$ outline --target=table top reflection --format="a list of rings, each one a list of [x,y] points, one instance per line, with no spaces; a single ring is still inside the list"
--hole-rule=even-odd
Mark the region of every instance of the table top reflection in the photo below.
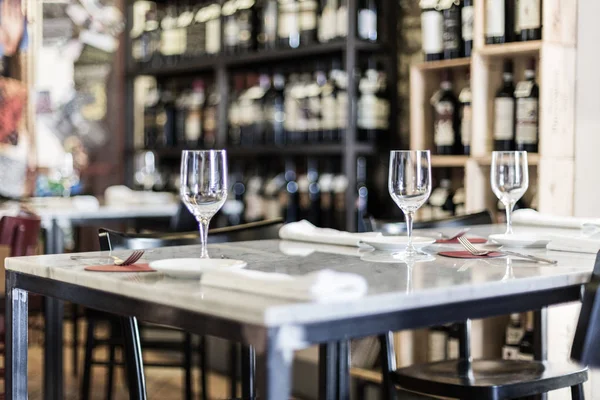
[[[325,268],[362,275],[366,278],[369,288],[366,296],[355,300],[332,303],[301,302],[203,286],[201,280],[180,280],[167,277],[159,273],[102,273],[84,271],[85,266],[94,264],[93,260],[72,260],[70,254],[9,258],[6,263],[6,269],[103,291],[237,321],[264,326],[278,326],[297,323],[308,323],[370,315],[419,308],[469,300],[486,299],[514,294],[578,285],[588,281],[596,255],[538,250],[528,250],[529,254],[541,255],[558,260],[557,266],[507,258],[483,259],[456,259],[437,256],[438,251],[460,249],[459,245],[435,245],[425,248],[432,257],[413,263],[398,262],[391,254],[370,252],[363,249],[275,240],[209,245],[209,255],[215,258],[225,257],[247,261],[249,269],[298,275]],[[199,245],[154,249],[146,252],[142,260],[149,261],[170,258],[198,257],[200,250]],[[470,234],[485,236],[503,230],[502,226],[474,227]],[[420,231],[419,235],[433,235],[437,232]],[[536,229],[517,227],[516,231],[531,231]],[[85,253],[102,257],[109,253]],[[128,252],[114,252],[119,256]]]

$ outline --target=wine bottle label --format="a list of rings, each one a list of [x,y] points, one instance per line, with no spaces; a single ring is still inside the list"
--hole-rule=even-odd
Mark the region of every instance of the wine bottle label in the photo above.
[[[284,9],[283,3],[281,6],[278,29],[278,34],[280,38],[286,39],[295,34],[299,33],[299,15],[297,5],[294,1],[294,3],[286,4]]]
[[[347,127],[348,104],[348,99],[347,92],[343,91],[340,91],[337,96],[337,126],[339,129],[343,129]]]
[[[278,16],[277,3],[273,1],[268,2],[262,16],[262,31],[259,36],[258,39],[260,43],[266,43],[271,42],[276,39],[277,33],[277,20]]]
[[[515,89],[514,94],[516,98],[527,97],[529,97],[534,86],[534,82],[530,81],[522,81],[518,83]]]
[[[455,143],[455,136],[453,124],[454,104],[448,101],[439,101],[435,107],[436,115],[436,119],[434,137],[434,141],[437,146],[453,146]]]
[[[190,142],[196,142],[200,138],[201,134],[201,114],[199,110],[191,110],[188,114],[185,123],[185,135],[186,139]]]
[[[465,104],[462,109],[461,130],[461,141],[464,146],[469,146],[471,142],[472,128],[472,108],[470,104]]]
[[[460,47],[461,36],[460,35],[460,13],[459,8],[455,7],[446,11],[447,14],[445,18],[443,18],[443,46],[445,50],[458,50]]]
[[[521,33],[520,22],[520,9],[519,11],[520,5],[520,0],[515,0],[514,20],[514,28],[515,34],[519,35]]]
[[[237,45],[239,40],[239,26],[237,22],[234,18],[230,17],[225,21],[224,32],[224,44],[231,47]]]
[[[319,42],[326,42],[331,40],[337,36],[336,27],[336,10],[328,5],[324,7],[324,8],[320,18],[319,29]]]
[[[517,327],[509,326],[506,330],[506,337],[505,344],[508,345],[516,345],[518,346],[522,339],[525,333],[525,329],[522,327]]]
[[[321,98],[322,116],[322,121],[321,119],[322,128],[326,130],[332,130],[337,128],[337,119],[336,110],[337,106],[336,99],[333,95],[328,95]]]
[[[491,37],[497,37],[505,35],[505,0],[487,0],[486,5],[487,8],[486,13],[486,36]]]
[[[300,8],[300,20],[299,22],[301,31],[308,31],[315,30],[317,26],[317,2],[313,0],[306,0],[301,3]]]
[[[364,39],[372,39],[372,37],[377,31],[377,15],[373,10],[367,9],[363,9],[359,11],[358,20],[358,32],[360,37]]]
[[[422,49],[425,54],[435,54],[443,52],[443,19],[442,14],[438,11],[426,11],[421,14],[422,34]]]
[[[220,50],[221,35],[220,28],[220,19],[211,19],[206,22],[206,52],[210,54],[217,54]]]
[[[520,30],[527,29],[537,29],[541,27],[541,23],[540,0],[520,0],[518,6],[519,24]]]
[[[348,11],[347,6],[343,5],[338,8],[337,12],[336,29],[338,37],[346,37],[348,33]]]
[[[517,102],[516,129],[515,138],[517,143],[522,144],[537,144],[538,128],[538,98],[519,98]]]
[[[472,93],[469,87],[467,87],[462,90],[461,91],[458,98],[459,102],[464,103],[471,103],[472,99]]]
[[[529,361],[533,361],[535,358],[533,354],[526,354],[519,351],[518,355],[518,359],[520,360]]]
[[[494,126],[494,132],[493,136],[495,140],[513,140],[514,114],[514,99],[510,98],[496,98],[494,102],[495,121]]]
[[[463,40],[468,41],[473,40],[473,35],[474,13],[474,6],[464,6],[461,11],[462,29],[462,36]]]
[[[242,44],[247,44],[252,38],[252,12],[249,10],[245,10],[238,12],[237,24],[238,28],[238,42]]]

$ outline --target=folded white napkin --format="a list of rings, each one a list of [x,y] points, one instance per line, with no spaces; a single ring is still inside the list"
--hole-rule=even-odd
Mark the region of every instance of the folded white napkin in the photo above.
[[[513,212],[513,224],[520,225],[541,226],[561,228],[579,229],[585,224],[600,225],[600,219],[596,218],[566,217],[539,213],[539,212],[532,209],[520,209]]]
[[[593,238],[581,236],[564,236],[553,236],[552,240],[547,244],[546,248],[549,250],[582,253],[596,254],[600,249],[600,238]]]
[[[327,228],[320,228],[305,220],[297,222],[289,223],[283,226],[279,231],[279,235],[281,239],[316,243],[325,244],[347,246],[353,246],[358,247],[361,240],[365,238],[382,235],[378,233],[353,233]]]
[[[344,273],[326,269],[299,276],[294,276],[278,273],[272,273],[242,269],[218,270],[209,271],[203,274],[201,280],[202,285],[268,296],[304,301],[313,301],[324,302],[345,300],[358,298],[364,296],[367,291],[367,281],[361,276],[356,274]]]
[[[306,257],[315,252],[335,254],[337,255],[358,256],[360,255],[360,249],[347,246],[339,246],[324,244],[320,244],[285,240],[279,242],[279,250],[284,254],[292,256],[297,256]]]
[[[165,192],[135,191],[124,185],[109,186],[105,191],[105,201],[107,205],[115,206],[124,205],[157,205],[171,203],[174,201],[174,197],[172,193]]]

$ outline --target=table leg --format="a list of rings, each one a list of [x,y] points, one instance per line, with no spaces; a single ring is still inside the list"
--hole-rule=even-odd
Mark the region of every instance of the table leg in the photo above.
[[[23,290],[14,288],[13,281],[8,274],[6,282],[6,307],[5,316],[6,320],[5,355],[5,382],[6,398],[9,400],[16,400],[27,399],[28,393],[27,381],[28,319],[28,293]]]
[[[319,400],[335,400],[337,396],[337,378],[338,380],[337,364],[338,356],[337,358],[338,347],[335,341],[319,345]]]
[[[242,399],[247,400],[255,400],[255,367],[256,369],[255,361],[256,357],[254,348],[251,346],[242,345],[241,352],[241,359],[242,375],[241,379],[242,383]]]
[[[281,349],[276,344],[276,339],[269,338],[267,342],[267,346],[262,363],[257,364],[257,388],[258,396],[263,400],[282,400],[289,399],[291,390],[291,374],[293,358],[293,351],[288,349]]]
[[[548,334],[547,307],[543,307],[543,308],[534,312],[534,359],[542,361],[546,361],[548,357]],[[543,394],[536,396],[536,400],[547,400],[547,394]]]
[[[140,341],[138,324],[136,317],[120,317],[123,331],[124,348],[126,356],[126,368],[129,386],[129,396],[130,400],[146,400],[147,396],[146,391],[142,352]]]
[[[46,297],[44,303],[45,330],[44,361],[44,398],[47,400],[57,400],[63,398],[63,330],[64,302],[55,298]]]
[[[380,352],[382,371],[382,378],[383,378],[381,387],[382,393],[382,399],[389,400],[397,400],[396,388],[394,384],[391,380],[391,375],[396,369],[396,356],[394,346],[394,336],[393,332],[387,332],[387,333],[379,336],[380,346]]]
[[[338,389],[338,400],[350,400],[350,373],[349,369],[350,361],[350,342],[347,340],[338,342],[338,355],[337,359],[338,367],[338,379],[337,383]]]

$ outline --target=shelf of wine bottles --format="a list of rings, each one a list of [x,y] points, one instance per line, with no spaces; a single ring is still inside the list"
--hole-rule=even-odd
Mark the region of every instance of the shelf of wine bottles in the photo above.
[[[359,0],[356,15],[350,16],[347,0],[290,0],[286,1],[272,0],[227,0],[222,3],[218,1],[195,1],[161,2],[139,1],[133,4],[134,23],[131,32],[131,54],[134,67],[129,71],[133,74],[166,74],[212,68],[219,62],[231,66],[297,57],[344,52],[350,18],[355,18],[357,50],[377,50],[381,41],[380,27],[381,21],[379,0]]]

